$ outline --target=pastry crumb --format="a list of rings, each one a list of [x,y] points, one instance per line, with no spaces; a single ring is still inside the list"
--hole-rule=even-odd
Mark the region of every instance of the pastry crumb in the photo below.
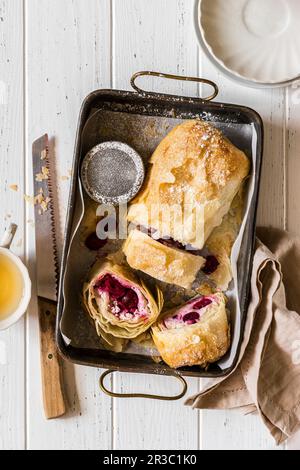
[[[49,197],[45,197],[43,191],[42,187],[39,191],[39,193],[36,197],[35,195],[35,204],[37,204],[41,207],[40,208],[39,214],[41,215],[47,211],[48,209],[49,204],[51,200]],[[40,212],[41,210],[41,214]]]
[[[45,197],[44,193],[42,188],[40,188],[39,192],[36,196],[32,196],[24,195],[24,200],[32,205],[39,205],[40,207],[39,211],[39,215],[41,215],[47,211],[49,207],[49,204],[51,201],[50,197]]]
[[[42,200],[40,204],[42,212],[44,213],[45,212],[48,210],[48,206],[51,200],[49,197],[48,197],[43,200]]]
[[[49,169],[47,167],[43,166],[42,168],[42,172],[37,174],[35,178],[37,182],[41,182],[49,179]]]
[[[19,188],[17,184],[13,184],[9,186],[9,190],[10,189],[16,192],[20,189]]]
[[[44,149],[41,153],[41,160],[45,160],[47,157],[47,149]]]
[[[24,197],[25,201],[30,204],[33,205],[34,205],[35,198],[31,196],[25,194]]]

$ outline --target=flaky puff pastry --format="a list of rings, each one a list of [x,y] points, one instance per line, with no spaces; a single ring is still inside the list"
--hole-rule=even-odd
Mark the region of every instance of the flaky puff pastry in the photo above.
[[[135,229],[130,232],[128,237],[123,246],[123,251],[126,257],[127,261],[131,268],[141,271],[159,280],[170,284],[174,284],[189,289],[192,285],[198,272],[205,263],[205,259],[200,256],[193,255],[183,250],[174,249],[166,246],[153,239],[146,234]]]
[[[208,279],[214,282],[215,286],[222,291],[226,291],[232,279],[231,254],[233,245],[238,235],[242,221],[244,200],[243,193],[243,187],[234,199],[229,212],[224,217],[221,225],[215,228],[205,244],[209,252],[215,256],[219,263],[217,269],[212,273],[208,275]]]
[[[163,305],[163,296],[161,291],[157,288],[156,299],[144,283],[127,268],[107,260],[101,260],[96,262],[91,271],[88,280],[83,287],[83,302],[87,312],[94,322],[97,333],[105,347],[116,352],[121,352],[126,347],[128,340],[133,340],[144,334],[157,319]]]
[[[169,237],[185,245],[189,244],[198,249],[202,249],[207,239],[215,227],[220,225],[224,216],[228,212],[233,199],[249,172],[250,164],[246,155],[232,144],[221,132],[211,125],[201,120],[189,120],[176,127],[164,138],[155,151],[150,160],[151,166],[150,172],[143,190],[135,199],[131,205],[128,214],[129,222],[149,228],[154,229],[159,232],[161,237]],[[183,216],[185,221],[180,224]]]
[[[198,366],[205,367],[210,363],[218,361],[228,350],[230,343],[230,331],[226,311],[226,299],[223,294],[217,293],[205,297],[203,296],[197,298],[180,307],[177,307],[163,314],[156,323],[152,326],[152,334],[154,342],[162,358],[170,367],[175,368],[187,366]],[[196,303],[200,304],[200,308],[195,308]],[[200,316],[197,321],[197,314]]]

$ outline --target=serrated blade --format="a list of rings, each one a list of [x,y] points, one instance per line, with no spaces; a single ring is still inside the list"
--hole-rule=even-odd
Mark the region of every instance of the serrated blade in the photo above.
[[[49,145],[48,136],[47,134],[34,142],[32,147],[33,165],[34,193],[35,197],[35,222],[36,244],[36,264],[37,292],[38,296],[55,301],[57,300],[58,272],[58,262],[56,244],[54,214],[51,180],[49,156]],[[48,179],[44,179],[39,176],[44,175],[48,175]]]

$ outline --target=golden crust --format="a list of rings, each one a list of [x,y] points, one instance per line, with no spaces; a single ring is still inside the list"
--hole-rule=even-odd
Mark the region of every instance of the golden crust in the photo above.
[[[233,245],[238,235],[242,220],[243,204],[244,201],[242,189],[236,196],[228,213],[224,217],[221,225],[215,228],[206,243],[207,249],[217,258],[220,263],[216,271],[208,276],[209,279],[214,282],[217,288],[226,291],[232,278],[231,259],[231,253]]]
[[[203,266],[206,260],[200,256],[196,256],[185,251],[166,247],[137,230],[133,230],[129,235],[128,239],[123,248],[125,254],[128,262],[131,267],[145,272],[153,277],[168,283],[175,284],[185,288],[189,289],[195,279],[198,272]],[[231,259],[231,254],[232,248],[238,234],[242,220],[243,206],[244,200],[242,188],[234,199],[229,212],[224,217],[220,226],[215,228],[205,244],[208,251],[218,259],[219,265],[216,271],[206,277],[220,290],[226,291],[232,278]],[[178,272],[174,272],[175,266],[178,266]]]
[[[225,355],[230,345],[230,331],[226,311],[226,300],[223,294],[218,293],[211,296],[216,300],[206,308],[200,322],[193,325],[184,326],[183,328],[165,329],[163,321],[169,316],[173,316],[180,307],[177,307],[163,314],[158,321],[152,328],[152,334],[154,342],[163,360],[172,368],[177,368],[187,366],[199,366],[204,367],[208,364],[218,361],[221,357]]]
[[[198,272],[205,263],[205,259],[200,256],[196,256],[189,253],[168,247],[152,239],[152,238],[138,230],[132,230],[123,246],[123,250],[126,256],[128,264],[134,269],[142,271],[151,276],[161,281],[168,283],[177,285],[187,289],[190,288]]]
[[[242,182],[248,174],[250,166],[249,160],[243,152],[235,147],[222,133],[211,125],[201,120],[188,120],[173,129],[158,146],[151,158],[151,168],[149,176],[143,190],[132,203],[128,215],[128,220],[133,223],[158,230],[161,236],[168,236],[184,244],[191,244],[196,248],[201,249],[214,228],[220,225],[224,216],[228,212],[233,199],[237,193]],[[178,231],[178,219],[177,208],[185,215],[183,230]],[[165,217],[165,207],[171,207],[176,208],[176,215],[171,217],[171,221]]]

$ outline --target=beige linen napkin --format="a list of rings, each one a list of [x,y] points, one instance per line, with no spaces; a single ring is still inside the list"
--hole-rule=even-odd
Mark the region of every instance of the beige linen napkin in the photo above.
[[[188,399],[186,404],[200,409],[230,409],[237,408],[246,414],[257,410],[278,445],[300,429],[300,238],[294,237],[284,231],[268,228],[258,229],[251,284],[252,294],[248,312],[243,342],[238,364],[234,372],[225,378],[206,381],[202,392]]]

